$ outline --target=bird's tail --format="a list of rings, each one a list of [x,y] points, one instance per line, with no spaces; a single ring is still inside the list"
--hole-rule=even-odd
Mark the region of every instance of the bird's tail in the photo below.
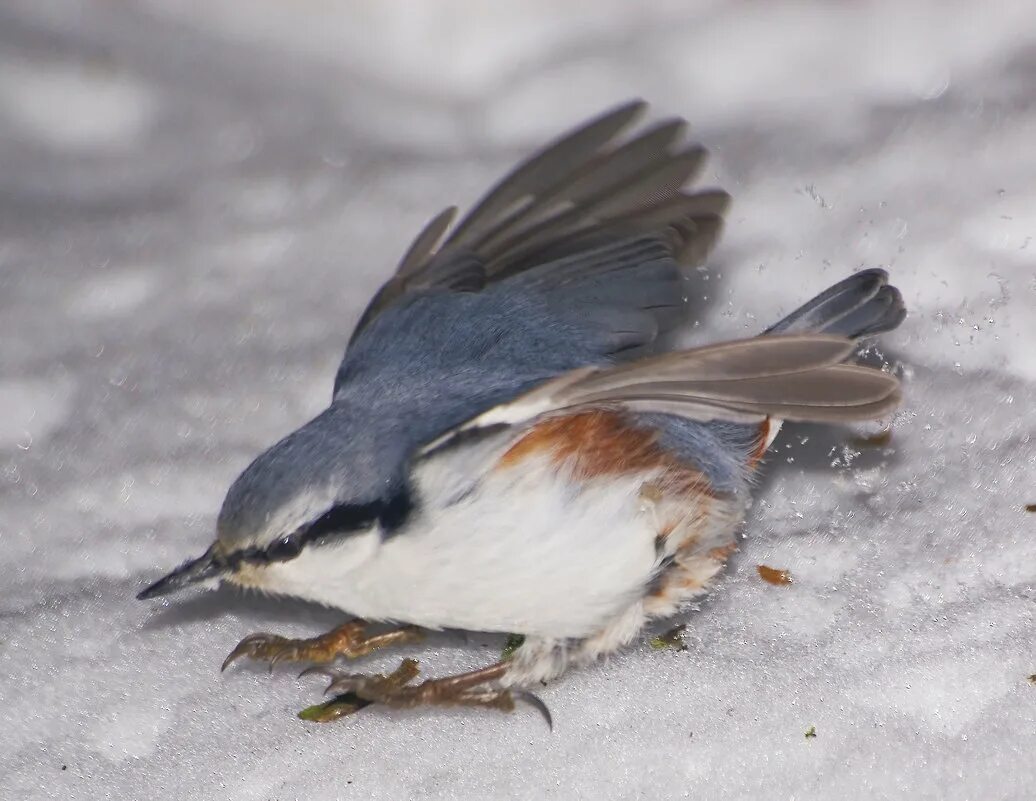
[[[879,269],[868,269],[856,273],[830,287],[765,331],[766,334],[825,333],[855,338],[863,338],[896,328],[906,316],[906,310],[899,290],[888,283],[889,277],[886,271]]]

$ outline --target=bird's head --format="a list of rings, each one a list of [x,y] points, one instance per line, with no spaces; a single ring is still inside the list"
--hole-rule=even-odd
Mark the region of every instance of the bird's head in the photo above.
[[[202,556],[189,561],[138,594],[143,599],[165,595],[197,582],[214,583],[224,580],[244,586],[304,596],[294,585],[304,585],[313,569],[326,568],[331,553],[336,572],[344,572],[370,556],[384,532],[397,527],[405,520],[411,504],[403,483],[385,477],[385,465],[373,464],[361,433],[350,437],[351,426],[343,425],[340,412],[333,407],[258,456],[231,485],[218,516],[216,540]]]

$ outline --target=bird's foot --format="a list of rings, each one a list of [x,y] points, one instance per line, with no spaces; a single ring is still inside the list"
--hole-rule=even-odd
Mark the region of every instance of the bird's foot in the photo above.
[[[302,711],[300,716],[310,720],[327,721],[350,714],[370,704],[380,704],[391,708],[408,709],[423,706],[455,706],[478,707],[506,712],[514,712],[516,701],[523,701],[533,706],[543,715],[549,726],[553,724],[549,710],[538,697],[525,691],[495,687],[490,684],[503,676],[509,666],[501,662],[476,671],[443,678],[426,680],[418,684],[409,684],[418,674],[418,663],[412,659],[404,659],[398,668],[390,674],[352,674],[319,667],[308,669],[301,675],[322,674],[332,679],[325,692],[337,694],[331,702]]]
[[[303,719],[318,722],[328,722],[356,712],[373,702],[350,691],[346,691],[336,695],[333,699],[322,704],[309,707],[301,711],[298,716]],[[395,671],[387,675],[361,676],[357,674],[354,678],[363,678],[373,683],[377,681],[386,687],[402,687],[415,678],[419,672],[417,660],[405,659]],[[320,666],[316,666],[303,671],[300,675],[322,674],[333,678],[325,694],[330,693],[335,683],[346,677],[346,674]]]
[[[276,664],[282,662],[311,662],[324,664],[329,663],[340,657],[351,659],[364,656],[380,648],[419,641],[423,636],[419,628],[410,626],[372,636],[366,636],[366,623],[361,620],[354,620],[314,638],[292,639],[268,633],[256,633],[242,639],[223,662],[221,670],[225,670],[233,662],[245,656],[253,660],[268,663],[271,671]]]

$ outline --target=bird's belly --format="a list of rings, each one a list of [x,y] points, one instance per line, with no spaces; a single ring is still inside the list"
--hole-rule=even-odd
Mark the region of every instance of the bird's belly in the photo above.
[[[376,530],[316,549],[278,567],[278,587],[267,587],[337,607],[364,618],[405,622],[429,627],[514,632],[556,640],[589,637],[628,613],[639,619],[666,616],[706,589],[734,547],[734,533],[744,507],[743,492],[715,493],[705,474],[658,445],[654,431],[609,411],[594,411],[545,419],[516,440],[510,433],[465,444],[420,461],[411,476],[418,505],[404,526],[383,539]]]
[[[558,638],[587,636],[645,593],[660,560],[656,541],[659,529],[652,502],[644,498],[644,487],[652,475],[645,471],[576,482],[545,459],[526,459],[520,468],[494,471],[462,498],[442,507],[423,508],[405,529],[385,541],[370,560],[326,589],[329,596],[321,600],[367,618],[400,620],[424,626],[514,632]]]

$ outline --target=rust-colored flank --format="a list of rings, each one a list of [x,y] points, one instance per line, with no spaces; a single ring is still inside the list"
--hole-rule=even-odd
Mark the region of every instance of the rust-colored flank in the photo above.
[[[634,426],[625,416],[616,412],[595,410],[550,418],[537,424],[503,455],[498,464],[499,468],[513,467],[536,455],[549,454],[553,462],[570,470],[573,478],[583,480],[606,476],[665,471],[663,494],[697,492],[709,497],[714,497],[708,482],[701,472],[683,463],[657,444],[657,434],[653,429]]]

